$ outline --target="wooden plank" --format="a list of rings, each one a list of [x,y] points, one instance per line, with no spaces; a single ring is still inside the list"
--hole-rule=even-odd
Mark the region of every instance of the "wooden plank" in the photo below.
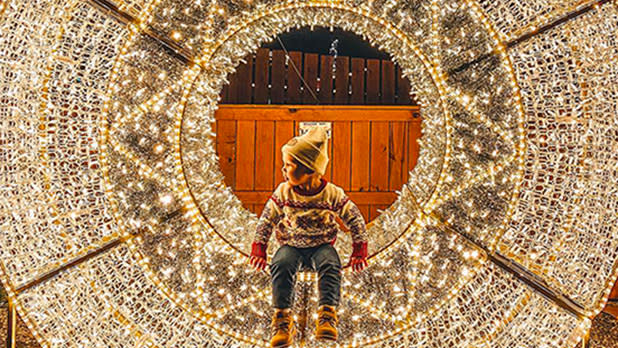
[[[376,219],[381,213],[377,211],[380,210],[382,211],[385,210],[389,207],[390,204],[386,205],[386,204],[373,204],[368,207],[370,207],[370,211],[369,216],[370,220],[369,221]],[[395,198],[396,200],[396,195]],[[394,198],[393,201],[394,203]]]
[[[229,82],[227,96],[227,103],[232,104],[237,104],[239,103],[237,95],[238,93],[238,70],[236,70],[236,71],[229,75]]]
[[[354,106],[348,106],[338,105],[334,106],[319,105],[248,105],[229,104],[225,105],[221,105],[215,113],[215,117],[219,120],[235,120],[239,121],[262,120],[282,121],[281,120],[293,121],[394,121],[408,121],[415,120],[414,114],[419,112],[419,106],[364,106],[360,105]]]
[[[219,123],[215,118],[215,122],[211,124],[211,128],[212,130],[215,134],[215,151],[218,157],[219,155],[219,146],[218,133],[219,135],[218,124]]]
[[[359,105],[365,104],[365,60],[362,58],[351,58],[351,70],[352,74],[350,83],[351,89],[350,100],[350,104]]]
[[[381,100],[382,104],[395,104],[395,74],[394,63],[389,60],[382,60],[382,84],[381,89],[382,91],[381,96]]]
[[[237,130],[236,167],[236,190],[253,190],[254,188],[255,142],[255,121],[238,121]]]
[[[417,141],[421,136],[421,120],[422,119],[418,118],[409,122],[409,132],[408,151],[408,155],[407,172],[411,171],[417,163],[420,147]]]
[[[350,172],[351,150],[352,143],[351,142],[351,122],[347,121],[338,121],[333,123],[332,128],[332,133],[337,145],[334,147],[331,159],[332,165],[332,177],[331,181],[342,188],[346,191],[350,191]]]
[[[258,204],[254,205],[254,211],[258,217],[260,217],[263,211],[264,207],[265,204]]]
[[[407,105],[411,104],[410,94],[410,84],[408,78],[404,77],[401,68],[397,67],[398,88],[397,95],[398,93],[397,104],[403,105]]]
[[[274,162],[275,122],[273,121],[256,121],[255,163],[254,173],[255,181],[255,190],[274,190],[274,172],[273,174]]]
[[[269,50],[265,48],[259,48],[256,54],[255,63],[254,97],[253,102],[255,104],[267,104],[269,95],[268,83],[269,71]]]
[[[357,204],[359,209],[361,212],[365,221],[365,223],[368,223],[370,220],[370,207],[369,205],[361,204]]]
[[[334,141],[332,129],[331,130],[331,138],[329,138],[328,143],[328,151],[329,161],[327,165],[325,176],[327,180],[332,182],[333,174],[333,160],[332,162],[333,154],[333,148],[335,143]],[[332,123],[331,126],[332,128]]]
[[[366,121],[357,121],[352,123],[352,157],[349,169],[354,172],[351,176],[351,191],[369,191],[370,169],[370,122]]]
[[[370,182],[369,191],[388,191],[389,187],[388,183],[389,175],[388,171],[389,165],[389,122],[382,121],[380,122],[370,122],[371,132],[370,131],[371,142],[370,169]]]
[[[275,124],[275,140],[274,159],[275,157],[274,166],[274,187],[278,186],[284,180],[282,172],[283,163],[281,150],[282,146],[294,136],[294,121],[276,121]]]
[[[381,100],[380,91],[380,60],[376,59],[367,59],[366,64],[366,88],[365,86],[366,94],[366,99],[365,104],[370,105],[375,105],[380,104]]]
[[[284,90],[286,76],[285,55],[284,51],[280,50],[272,50],[271,75],[271,104],[285,104],[285,88]]]
[[[235,190],[235,178],[236,156],[236,121],[222,120],[224,121],[217,121],[217,133],[216,140],[219,159],[219,164],[221,171],[224,176],[224,181],[226,185]]]
[[[307,53],[304,56],[304,68],[303,77],[308,86],[304,86],[303,91],[301,98],[302,100],[302,104],[316,104],[317,102],[309,90],[310,89],[317,96],[317,92],[318,62],[319,54]]]
[[[403,185],[407,180],[407,163],[403,160],[407,160],[406,153],[407,152],[405,131],[407,125],[403,122],[390,122],[389,159],[389,191],[401,190]]]
[[[287,93],[286,104],[299,104],[302,102],[301,91],[301,85],[302,83],[300,78],[299,73],[302,74],[302,52],[289,52],[289,58],[287,72]],[[293,63],[298,71],[297,72],[292,65]]]
[[[349,84],[349,57],[337,57],[335,61],[336,68],[335,77],[335,89],[334,104],[344,105],[349,103],[349,96],[348,92]]]
[[[237,102],[241,104],[250,104],[252,101],[252,87],[251,85],[253,81],[252,72],[253,58],[251,54],[244,58],[248,62],[240,65],[237,70],[237,78],[235,82],[237,91],[236,94]]]
[[[318,98],[319,98],[321,104],[326,105],[333,103],[333,69],[332,67],[333,57],[331,56],[322,55],[320,58],[320,78]]]
[[[369,205],[371,204],[388,206],[394,202],[397,197],[396,193],[392,192],[346,192],[349,198],[357,205]],[[254,191],[235,191],[235,193],[240,200],[248,204],[265,204],[268,199],[272,194],[272,190],[264,191]]]
[[[225,84],[224,84],[220,93],[220,97],[219,102],[220,104],[224,104],[229,103],[228,95],[229,87],[229,83]]]

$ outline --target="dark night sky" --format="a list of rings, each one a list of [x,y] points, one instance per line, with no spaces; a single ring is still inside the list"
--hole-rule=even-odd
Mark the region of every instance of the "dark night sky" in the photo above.
[[[371,46],[370,43],[354,33],[335,28],[332,32],[328,28],[320,27],[314,27],[313,31],[308,27],[304,27],[299,29],[294,29],[289,32],[281,34],[280,37],[288,51],[300,51],[310,53],[329,54],[331,43],[338,38],[337,50],[339,56],[343,56],[384,59],[390,59],[388,54]],[[262,46],[273,49],[281,49],[281,46],[275,38],[273,41]]]

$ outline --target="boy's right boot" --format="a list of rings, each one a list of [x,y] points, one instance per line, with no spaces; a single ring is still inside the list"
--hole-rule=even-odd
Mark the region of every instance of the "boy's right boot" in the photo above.
[[[293,318],[290,309],[276,309],[272,319],[272,330],[271,347],[275,348],[279,348],[288,347],[292,345],[294,337],[296,334],[296,330]]]

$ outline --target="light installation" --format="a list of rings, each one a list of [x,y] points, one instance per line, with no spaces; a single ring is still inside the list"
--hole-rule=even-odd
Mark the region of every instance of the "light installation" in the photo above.
[[[424,120],[419,161],[395,202],[370,225],[370,267],[361,274],[344,273],[339,347],[571,347],[581,340],[604,303],[617,274],[618,248],[618,89],[618,4],[614,1],[343,0],[339,1],[179,0],[128,1],[86,0],[14,0],[0,3],[1,88],[0,121],[1,177],[0,277],[9,297],[39,342],[45,347],[249,347],[268,346],[270,291],[268,274],[252,272],[245,259],[257,220],[224,183],[215,152],[214,113],[221,88],[242,59],[278,34],[302,26],[336,27],[355,32],[390,54],[401,67],[422,107]],[[312,321],[317,300],[314,275],[306,272],[299,280],[295,312]],[[300,346],[319,347],[309,326],[301,330]],[[345,234],[339,244],[344,259],[349,253]]]

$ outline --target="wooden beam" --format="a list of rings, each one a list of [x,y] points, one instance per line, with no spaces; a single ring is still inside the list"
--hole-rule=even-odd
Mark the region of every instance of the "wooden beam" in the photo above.
[[[310,105],[256,105],[227,104],[220,105],[214,116],[218,120],[252,121],[259,120],[282,121],[402,121],[408,121],[421,122],[420,111],[420,107],[416,106],[367,106],[363,105],[359,106],[337,105],[316,106]]]
[[[348,197],[357,205],[365,205],[369,204],[384,205],[389,205],[393,203],[397,197],[396,192],[347,192]],[[265,204],[268,199],[272,194],[272,191],[236,191],[235,194],[244,204]]]

